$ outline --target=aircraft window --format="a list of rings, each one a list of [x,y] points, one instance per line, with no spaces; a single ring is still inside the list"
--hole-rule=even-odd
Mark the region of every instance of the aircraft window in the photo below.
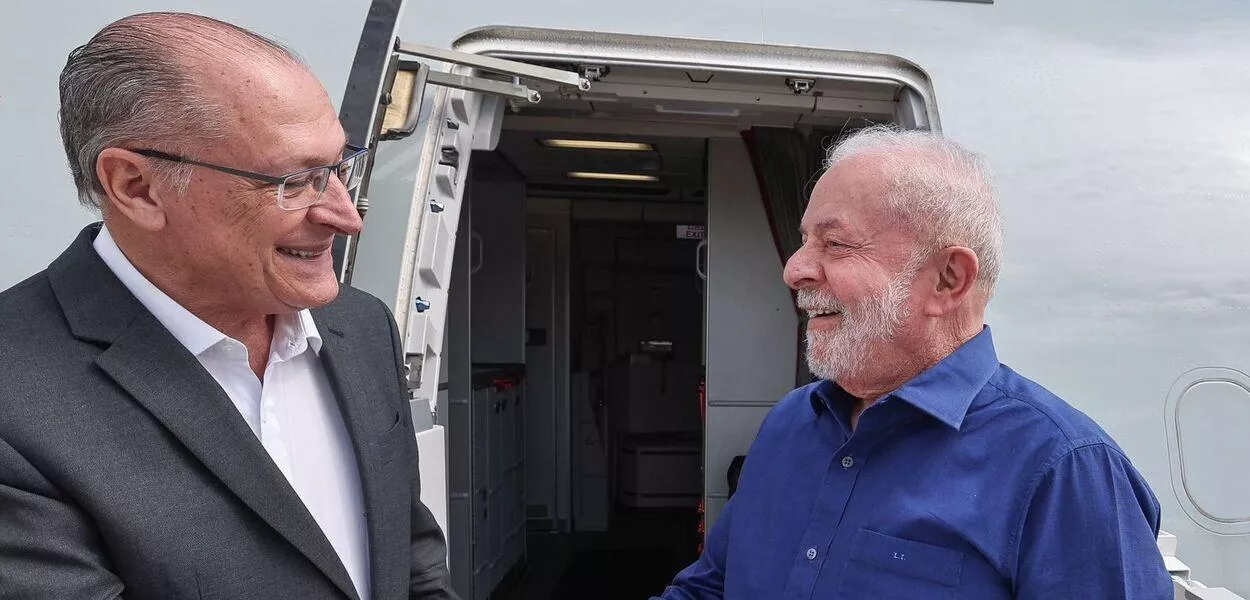
[[[1244,457],[1250,455],[1250,438],[1240,426],[1250,422],[1250,377],[1241,372],[1223,368],[1204,368],[1186,373],[1174,385],[1165,410],[1173,484],[1177,497],[1186,513],[1200,526],[1215,533],[1236,535],[1250,533],[1250,478],[1236,476]]]

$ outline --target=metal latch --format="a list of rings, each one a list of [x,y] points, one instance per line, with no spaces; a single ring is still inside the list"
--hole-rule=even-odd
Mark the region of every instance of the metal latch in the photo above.
[[[405,373],[408,386],[410,392],[414,392],[420,387],[423,364],[423,357],[418,354],[411,354],[406,357],[405,364]]]
[[[581,76],[587,80],[594,82],[599,81],[610,72],[610,68],[604,65],[579,65]]]
[[[458,169],[459,165],[459,150],[453,146],[443,146],[440,150],[440,157],[439,164]]]
[[[786,80],[786,85],[796,94],[802,94],[811,91],[816,81],[812,79],[788,78]]]

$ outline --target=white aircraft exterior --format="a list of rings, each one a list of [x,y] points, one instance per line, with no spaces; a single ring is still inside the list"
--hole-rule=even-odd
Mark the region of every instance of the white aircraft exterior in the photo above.
[[[449,534],[453,572],[476,599],[489,592],[524,549],[525,520],[545,519],[558,529],[593,528],[597,512],[582,467],[585,437],[584,381],[570,367],[569,232],[575,220],[623,220],[633,210],[693,231],[705,323],[699,363],[705,368],[701,495],[709,526],[729,494],[725,474],[733,457],[744,453],[764,413],[796,382],[798,320],[781,277],[782,264],[741,131],[755,125],[835,129],[869,121],[939,130],[984,154],[995,172],[1006,226],[1005,266],[988,315],[1001,360],[1087,413],[1112,435],[1151,484],[1163,507],[1161,546],[1181,587],[1202,598],[1250,596],[1250,202],[1250,4],[1239,0],[986,0],[715,0],[603,2],[216,1],[8,2],[0,46],[0,179],[5,185],[0,234],[0,289],[44,268],[94,216],[78,206],[57,129],[57,77],[68,52],[116,17],[148,10],[183,10],[225,19],[287,43],[306,59],[339,108],[352,142],[376,143],[363,234],[337,248],[345,279],[389,303],[405,336],[422,454],[424,495]],[[635,190],[572,198],[531,141],[555,136],[696,144],[690,155],[662,150],[658,173],[706,190],[661,210]],[[526,420],[488,417],[482,387],[469,384],[479,363],[527,363]],[[470,162],[498,149],[531,186],[518,204],[490,204],[497,191],[471,181]],[[552,286],[537,318],[532,289],[480,313],[469,289],[525,291],[526,281]],[[493,415],[523,395],[496,389]],[[487,231],[496,231],[516,251],[492,249]],[[503,502],[502,515],[479,521],[475,514]],[[401,73],[390,86],[387,65],[395,55]],[[388,118],[378,96],[392,91]]]

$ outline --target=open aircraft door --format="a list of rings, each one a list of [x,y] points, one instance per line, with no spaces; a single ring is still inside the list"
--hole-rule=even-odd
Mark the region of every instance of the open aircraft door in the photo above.
[[[339,114],[349,143],[369,147],[371,161],[353,200],[365,221],[360,235],[337,240],[332,253],[341,282],[380,297],[393,312],[400,334],[421,461],[422,499],[448,533],[446,450],[442,427],[435,424],[435,411],[439,410],[438,422],[445,422],[445,408],[437,402],[452,263],[470,158],[474,150],[492,150],[498,142],[505,101],[537,103],[542,97],[531,87],[536,81],[586,91],[590,83],[575,73],[403,42],[397,36],[404,0],[375,0],[370,7]]]
[[[361,235],[338,240],[334,249],[335,268],[342,282],[364,290],[386,301],[393,311],[402,336],[412,398],[429,401],[436,397],[449,277],[465,182],[472,150],[492,150],[498,142],[505,98],[533,104],[542,100],[540,94],[526,85],[526,81],[544,81],[587,91],[590,82],[574,73],[403,42],[395,33],[403,1],[373,2],[339,114],[350,143],[370,147],[370,165],[354,200],[365,222]]]

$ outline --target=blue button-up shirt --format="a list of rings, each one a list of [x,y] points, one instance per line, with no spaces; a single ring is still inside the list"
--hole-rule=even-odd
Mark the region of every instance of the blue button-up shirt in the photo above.
[[[1156,545],[1160,507],[1150,488],[1116,444],[1092,420],[1036,384],[998,362],[988,327],[952,354],[864,411],[853,432],[849,421],[855,400],[833,382],[817,382],[791,392],[769,413],[747,455],[736,491],[709,532],[701,558],[680,573],[663,595],[664,600],[953,599],[1172,599],[1172,584]]]

